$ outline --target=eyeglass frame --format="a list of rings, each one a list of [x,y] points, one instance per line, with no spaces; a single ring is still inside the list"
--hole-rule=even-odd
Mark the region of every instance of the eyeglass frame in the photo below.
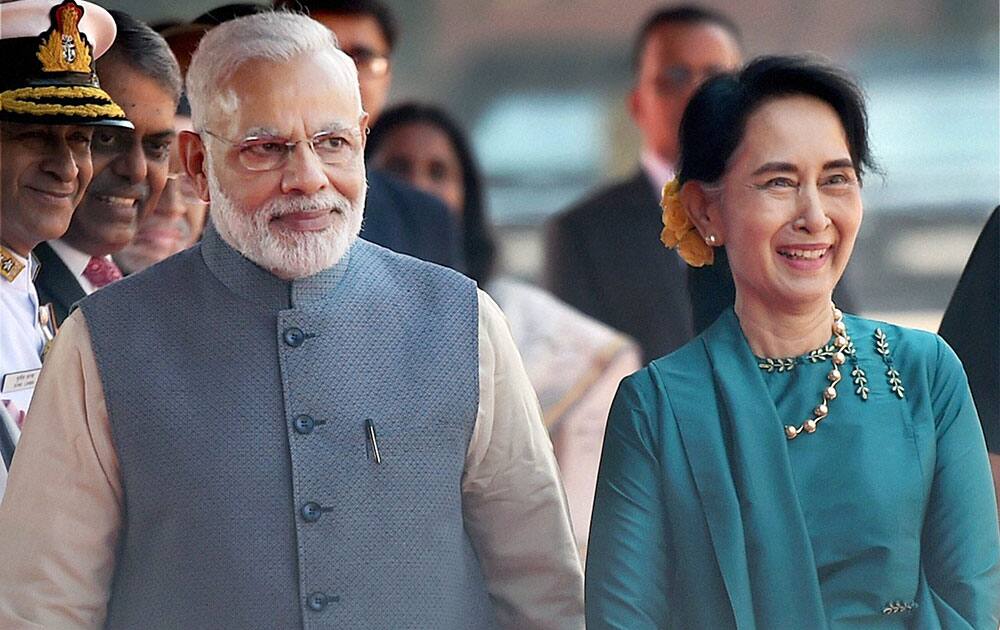
[[[699,71],[684,65],[674,65],[661,69],[653,78],[653,84],[658,94],[665,95],[673,95],[682,93],[690,89],[696,88],[708,80],[726,72],[725,68],[710,68]]]
[[[199,135],[203,133],[237,149],[237,156],[241,165],[249,172],[268,172],[282,169],[288,162],[289,158],[296,147],[302,143],[306,143],[322,164],[330,166],[340,166],[349,162],[352,157],[356,157],[361,152],[361,144],[362,132],[357,129],[349,128],[337,128],[320,131],[305,139],[293,141],[283,137],[263,134],[259,135],[251,135],[238,140],[232,140],[204,128],[193,132]],[[357,144],[351,146],[350,154],[343,161],[335,162],[324,161],[323,157],[316,149],[315,142],[322,137],[335,135],[344,134],[351,135],[357,140]],[[262,141],[268,143],[282,145],[285,149],[278,163],[272,166],[264,168],[255,168],[248,166],[242,149],[247,148],[249,144]],[[366,127],[364,131],[365,137],[371,129]]]
[[[364,76],[368,78],[380,78],[384,77],[388,74],[390,67],[390,59],[388,55],[379,53],[367,47],[357,47],[359,48],[345,49],[341,50],[352,59],[358,72],[359,76]]]

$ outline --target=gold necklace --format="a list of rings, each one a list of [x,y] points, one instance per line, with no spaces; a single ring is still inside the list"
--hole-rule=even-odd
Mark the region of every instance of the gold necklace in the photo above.
[[[834,337],[833,345],[836,350],[831,357],[832,367],[826,378],[831,384],[823,389],[821,403],[813,409],[813,417],[806,420],[799,426],[787,425],[784,428],[785,435],[788,440],[793,440],[802,433],[813,433],[817,430],[818,424],[828,416],[830,402],[837,397],[836,386],[843,379],[839,367],[845,363],[846,359],[845,350],[850,344],[850,338],[843,320],[843,312],[831,303],[833,314],[832,330]]]

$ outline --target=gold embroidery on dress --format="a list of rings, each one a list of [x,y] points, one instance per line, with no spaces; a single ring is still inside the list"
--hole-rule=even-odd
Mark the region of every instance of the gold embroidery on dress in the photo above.
[[[898,372],[894,367],[886,334],[880,328],[876,328],[874,334],[876,350],[881,357],[887,368],[886,375],[891,390],[899,399],[903,399],[905,395],[905,390]]]
[[[889,615],[907,613],[919,607],[918,603],[914,601],[906,602],[899,600],[894,600],[886,603],[881,611],[883,615]]]
[[[864,400],[868,400],[869,391],[866,374],[857,363],[855,357],[854,366],[851,372],[851,376],[855,386],[855,393]]]

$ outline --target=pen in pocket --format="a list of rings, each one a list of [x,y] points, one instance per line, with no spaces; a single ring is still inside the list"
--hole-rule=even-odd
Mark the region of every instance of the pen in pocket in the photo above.
[[[371,445],[372,453],[376,464],[381,464],[381,457],[377,440],[377,436],[374,424],[371,419],[368,419],[364,422],[366,423],[367,437]]]

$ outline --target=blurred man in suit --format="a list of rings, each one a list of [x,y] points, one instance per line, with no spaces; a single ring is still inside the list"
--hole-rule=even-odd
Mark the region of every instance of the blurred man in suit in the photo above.
[[[175,140],[174,115],[181,91],[180,72],[176,61],[162,37],[127,14],[111,11],[118,31],[114,46],[97,63],[97,72],[102,84],[115,101],[121,104],[136,129],[108,127],[96,131],[92,143],[94,176],[63,238],[39,245],[35,252],[43,265],[35,283],[42,303],[52,303],[58,324],[62,322],[75,302],[121,276],[121,272],[109,256],[127,246],[135,235],[139,221],[155,207],[167,180],[171,144]]]
[[[1000,206],[992,212],[975,245],[942,319],[939,332],[961,358],[981,421],[993,471],[998,500],[1000,505]]]
[[[369,165],[368,174],[368,194],[362,238],[400,252],[463,271],[460,238],[454,220],[440,201]],[[392,77],[392,56],[398,33],[396,22],[388,7],[377,0],[279,0],[278,5],[286,8],[302,10],[334,32],[343,51],[353,59],[357,68],[363,104],[372,124],[379,116],[388,98]]]
[[[674,251],[665,249],[658,239],[662,228],[659,198],[664,185],[673,178],[678,158],[678,128],[686,104],[699,85],[713,75],[736,68],[741,60],[738,29],[728,18],[712,11],[686,6],[658,10],[647,19],[636,38],[633,53],[634,84],[628,96],[628,109],[642,136],[641,167],[629,178],[593,193],[556,217],[547,228],[545,282],[551,291],[580,310],[635,338],[640,344],[647,361],[671,352],[694,334],[686,280],[686,265]]]

